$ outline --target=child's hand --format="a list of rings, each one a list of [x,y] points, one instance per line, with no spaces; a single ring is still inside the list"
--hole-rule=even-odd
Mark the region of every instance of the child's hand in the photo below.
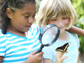
[[[63,54],[65,54],[59,51],[56,51],[56,57],[55,61],[56,59],[55,63],[63,63],[63,62],[67,57],[68,59],[68,56],[64,56],[63,58]],[[66,51],[66,53],[67,53],[67,52]]]
[[[30,54],[27,59],[24,63],[42,63],[43,53],[43,52],[38,53],[36,54],[37,51],[35,51],[31,53]]]
[[[57,48],[56,49],[56,63],[63,63],[64,59],[66,59],[68,56],[63,57],[63,54],[67,53],[67,50],[69,46],[69,43],[68,43],[64,44],[64,45]]]

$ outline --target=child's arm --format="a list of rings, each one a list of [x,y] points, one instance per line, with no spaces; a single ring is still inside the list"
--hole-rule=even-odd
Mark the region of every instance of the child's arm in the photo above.
[[[67,31],[80,35],[84,37],[84,30],[80,28],[78,28],[74,26],[73,26],[68,30]]]
[[[2,62],[4,58],[3,56],[0,56],[0,63],[2,63]]]

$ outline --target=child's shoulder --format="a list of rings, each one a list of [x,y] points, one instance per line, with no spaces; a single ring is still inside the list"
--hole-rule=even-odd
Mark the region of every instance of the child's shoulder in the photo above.
[[[36,24],[34,24],[30,27],[33,28],[38,28],[40,27]]]
[[[68,32],[70,36],[70,41],[74,43],[76,43],[78,48],[80,47],[80,42],[78,36],[79,35],[69,32]],[[73,42],[73,41],[74,41],[75,42]]]
[[[70,32],[67,33],[73,38],[77,38],[78,40],[78,35]]]
[[[30,29],[30,30],[35,31],[40,31],[40,28],[37,24],[33,24]]]

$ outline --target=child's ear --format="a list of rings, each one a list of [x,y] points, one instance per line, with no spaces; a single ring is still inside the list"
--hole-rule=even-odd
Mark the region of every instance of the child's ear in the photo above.
[[[7,16],[10,18],[12,18],[13,13],[12,12],[10,8],[7,8],[6,11]]]

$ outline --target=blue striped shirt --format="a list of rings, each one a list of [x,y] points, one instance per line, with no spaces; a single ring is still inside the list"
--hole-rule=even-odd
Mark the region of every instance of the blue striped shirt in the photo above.
[[[8,32],[4,35],[4,33],[3,35],[0,29],[0,56],[3,56],[4,58],[2,63],[23,63],[27,58],[30,53],[36,50],[38,50],[41,44],[39,40],[39,28],[35,25],[31,27],[29,32],[27,33],[27,37],[24,37],[16,35],[12,33]]]

